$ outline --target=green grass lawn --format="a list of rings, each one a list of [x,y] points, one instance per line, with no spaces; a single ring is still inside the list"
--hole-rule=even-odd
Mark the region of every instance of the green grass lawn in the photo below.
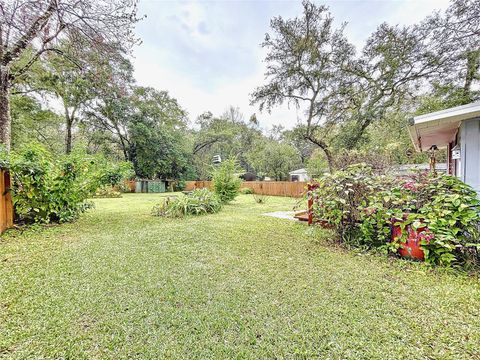
[[[0,240],[0,358],[146,358],[199,359],[246,358],[419,359],[480,358],[480,284],[478,279],[442,271],[431,271],[418,264],[340,250],[320,239],[326,237],[322,230],[284,220],[260,216],[264,212],[291,209],[296,200],[272,197],[265,205],[257,205],[251,196],[244,195],[217,214],[178,220],[151,217],[149,211],[162,195],[129,194],[120,199],[96,199],[96,208],[85,214],[75,223],[23,232],[12,231]]]

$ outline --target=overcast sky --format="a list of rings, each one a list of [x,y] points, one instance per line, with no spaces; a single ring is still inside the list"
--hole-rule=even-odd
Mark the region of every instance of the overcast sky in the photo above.
[[[137,34],[144,42],[134,50],[135,77],[140,85],[154,87],[160,90],[167,90],[187,110],[192,121],[200,114],[208,110],[219,116],[229,105],[238,106],[247,119],[255,112],[262,127],[267,130],[274,124],[281,124],[287,128],[293,127],[302,113],[285,107],[273,110],[271,114],[258,112],[258,108],[249,105],[249,95],[255,87],[264,84],[264,53],[259,44],[263,41],[265,33],[269,31],[269,22],[272,17],[280,15],[286,19],[301,14],[301,1],[178,1],[140,0],[139,11],[147,16],[137,27]],[[337,23],[347,22],[346,35],[359,50],[367,38],[381,22],[393,24],[411,24],[419,21],[435,9],[442,10],[448,6],[448,0],[376,1],[337,1],[318,2],[328,5]]]

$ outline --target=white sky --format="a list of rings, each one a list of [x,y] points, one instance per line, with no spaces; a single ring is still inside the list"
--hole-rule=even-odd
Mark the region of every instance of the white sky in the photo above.
[[[188,112],[191,121],[207,110],[219,116],[229,105],[238,106],[247,119],[255,112],[262,127],[267,130],[274,124],[281,124],[287,128],[293,127],[302,113],[285,107],[274,109],[271,114],[258,112],[258,108],[249,105],[249,94],[258,86],[264,84],[264,54],[260,46],[266,32],[269,32],[269,22],[272,17],[280,15],[286,19],[301,14],[301,1],[176,1],[140,0],[140,14],[146,14],[147,18],[137,25],[136,32],[143,42],[134,52],[135,77],[140,85],[154,87],[160,90],[167,90]],[[436,9],[443,10],[448,6],[448,0],[384,1],[339,0],[320,2],[328,5],[337,23],[347,22],[346,35],[359,50],[368,36],[383,22],[391,24],[411,24],[419,21]]]

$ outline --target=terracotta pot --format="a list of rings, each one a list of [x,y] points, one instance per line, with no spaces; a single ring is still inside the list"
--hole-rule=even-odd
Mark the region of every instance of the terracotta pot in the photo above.
[[[405,243],[402,242],[400,247],[398,250],[399,255],[406,258],[411,258],[421,260],[423,261],[425,257],[423,251],[420,246],[420,242],[422,241],[424,232],[428,229],[426,226],[413,229],[411,225],[408,225],[404,228],[407,232],[407,238]],[[401,241],[399,239],[402,235],[402,228],[398,225],[392,225],[392,231],[391,242]],[[393,222],[399,222],[397,220]]]

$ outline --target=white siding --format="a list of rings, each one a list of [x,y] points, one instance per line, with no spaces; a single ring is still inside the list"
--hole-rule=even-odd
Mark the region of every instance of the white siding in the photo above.
[[[471,186],[480,194],[480,119],[476,118],[471,120],[463,121],[460,128],[461,146],[461,178],[463,181]]]

